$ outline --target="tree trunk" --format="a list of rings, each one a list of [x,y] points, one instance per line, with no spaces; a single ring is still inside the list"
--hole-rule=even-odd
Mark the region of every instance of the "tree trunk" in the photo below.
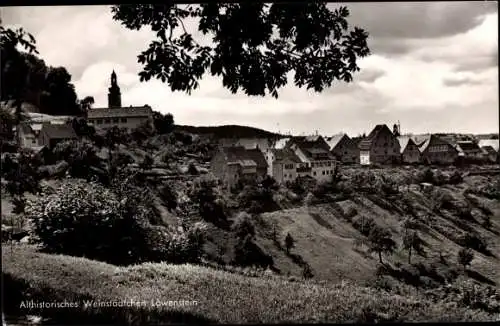
[[[15,138],[17,147],[20,148],[21,146],[21,136],[20,129],[22,110],[22,103],[20,99],[19,101],[17,101],[15,109],[15,119],[16,129]]]
[[[381,251],[378,252],[379,258],[379,260],[381,264],[383,263],[382,258]]]
[[[411,264],[411,256],[412,252],[412,248],[410,245],[408,256],[408,264]]]

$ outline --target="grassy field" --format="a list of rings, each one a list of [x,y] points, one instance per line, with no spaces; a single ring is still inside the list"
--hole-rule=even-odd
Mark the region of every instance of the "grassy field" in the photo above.
[[[80,302],[79,307],[70,309],[46,309],[41,312],[46,317],[53,317],[58,322],[78,319],[78,321],[113,322],[132,324],[179,322],[202,323],[208,322],[229,323],[320,322],[387,321],[451,321],[494,320],[499,317],[461,307],[454,303],[434,303],[418,294],[400,296],[346,282],[333,285],[322,285],[309,282],[290,282],[280,277],[271,275],[263,278],[247,277],[203,267],[187,265],[152,264],[148,263],[130,267],[119,267],[90,260],[59,255],[49,255],[36,252],[32,247],[18,245],[13,248],[6,247],[2,248],[4,287],[4,294],[9,306],[5,309],[12,309],[23,299],[29,298],[35,301],[69,301]],[[142,307],[120,308],[85,308],[82,300],[109,301],[133,300],[146,303]],[[152,302],[164,302],[168,300],[193,300],[198,304],[172,307],[166,306],[154,306]]]

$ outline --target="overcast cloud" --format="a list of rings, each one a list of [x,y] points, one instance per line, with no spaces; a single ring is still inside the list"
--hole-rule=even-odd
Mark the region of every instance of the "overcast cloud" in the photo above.
[[[149,105],[161,112],[172,112],[178,124],[201,125],[244,124],[275,131],[298,133],[310,133],[317,130],[325,135],[343,131],[353,135],[370,131],[375,124],[401,122],[402,132],[498,132],[499,115],[498,70],[498,6],[496,2],[467,2],[345,3],[351,12],[351,23],[367,30],[370,34],[369,44],[373,54],[360,61],[361,70],[351,84],[339,83],[319,95],[290,85],[282,90],[279,99],[234,95],[223,88],[220,79],[208,76],[201,82],[201,87],[190,96],[182,93],[172,93],[167,86],[157,81],[140,83],[137,74],[140,70],[136,57],[149,43],[153,35],[147,30],[131,31],[112,20],[109,6],[27,7],[2,8],[2,19],[5,25],[21,26],[35,36],[40,56],[48,65],[65,66],[72,75],[79,97],[94,96],[97,107],[106,106],[109,75],[113,69],[117,72],[122,94],[122,105]],[[188,28],[195,32],[195,27],[188,23]]]

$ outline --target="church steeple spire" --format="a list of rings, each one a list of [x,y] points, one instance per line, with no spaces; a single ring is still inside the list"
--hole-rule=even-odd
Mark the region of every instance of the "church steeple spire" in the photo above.
[[[120,89],[117,83],[117,76],[114,70],[113,69],[111,76],[111,87],[109,88],[108,99],[108,107],[111,108],[117,108],[121,107],[121,94]]]

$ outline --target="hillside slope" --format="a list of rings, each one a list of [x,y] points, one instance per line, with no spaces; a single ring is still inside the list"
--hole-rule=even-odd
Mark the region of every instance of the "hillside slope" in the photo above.
[[[332,203],[289,209],[263,214],[258,224],[258,242],[274,259],[275,265],[282,273],[301,276],[303,268],[302,259],[310,266],[316,278],[337,282],[347,279],[355,281],[369,281],[375,277],[378,264],[378,257],[367,253],[367,248],[356,244],[366,238],[352,226],[352,221],[370,217],[378,224],[390,229],[398,246],[394,254],[383,259],[392,266],[406,265],[408,253],[400,248],[404,231],[402,224],[407,214],[399,209],[397,200],[385,201],[379,196],[356,195],[352,199]],[[464,221],[451,212],[445,209],[439,214],[430,211],[433,201],[430,196],[418,191],[410,191],[404,195],[411,198],[416,214],[421,216],[418,232],[425,243],[425,256],[413,255],[412,264],[420,263],[459,270],[456,257],[461,245],[457,243],[464,234],[476,234],[486,242],[488,247],[484,252],[473,251],[475,256],[467,275],[477,280],[492,285],[500,285],[500,260],[497,254],[500,250],[500,201],[472,195],[483,209],[491,213],[490,219],[492,225],[488,229],[481,225],[481,213],[477,207],[472,208],[473,221]],[[436,187],[435,191],[449,192],[459,204],[468,202],[463,193],[467,182],[487,182],[484,177],[467,178],[464,184],[454,186]],[[296,241],[291,255],[287,255],[283,247],[283,239],[288,232]],[[273,240],[273,231],[277,234],[279,243]]]

